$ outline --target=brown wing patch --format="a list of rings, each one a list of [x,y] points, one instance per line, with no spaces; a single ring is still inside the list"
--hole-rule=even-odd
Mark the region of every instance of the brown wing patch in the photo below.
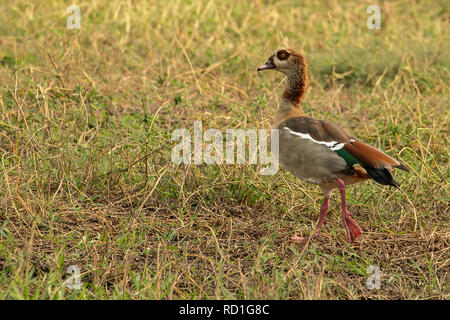
[[[322,121],[322,126],[325,131],[331,137],[333,141],[335,141],[343,143],[347,143],[351,141],[352,137],[349,133],[339,126],[327,121]]]
[[[302,116],[303,117],[294,117],[286,120],[281,126],[282,127],[286,126],[293,131],[298,132],[305,134],[309,134],[312,138],[318,141],[322,141],[327,142],[335,141],[341,143],[346,143],[350,142],[351,136],[343,129],[326,121],[316,119]]]
[[[371,146],[360,141],[354,141],[350,143],[344,145],[344,149],[348,152],[355,158],[364,163],[374,168],[389,168],[400,166],[400,163],[394,159],[390,157],[381,151]]]
[[[325,120],[323,126],[325,130],[334,141],[342,142],[345,143],[344,148],[349,153],[358,160],[366,164],[375,168],[389,168],[395,167],[405,171],[409,171],[404,165],[389,156],[383,152],[355,138],[349,134],[342,128]]]
[[[280,127],[287,127],[291,130],[297,132],[310,135],[314,140],[326,142],[334,141],[340,143],[344,143],[344,149],[353,157],[365,165],[375,168],[385,168],[390,169],[394,167],[407,171],[409,170],[402,164],[381,151],[359,140],[351,135],[341,127],[325,120],[319,120],[304,116],[299,117],[293,117],[286,120]],[[367,175],[367,171],[365,174],[361,171],[361,175]]]

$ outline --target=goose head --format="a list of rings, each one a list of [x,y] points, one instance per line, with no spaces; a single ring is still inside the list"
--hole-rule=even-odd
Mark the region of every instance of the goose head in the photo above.
[[[269,70],[273,70],[281,72],[287,75],[295,73],[299,73],[303,74],[305,70],[306,66],[306,62],[304,57],[293,49],[281,48],[276,51],[270,56],[265,64],[257,68],[257,71]]]

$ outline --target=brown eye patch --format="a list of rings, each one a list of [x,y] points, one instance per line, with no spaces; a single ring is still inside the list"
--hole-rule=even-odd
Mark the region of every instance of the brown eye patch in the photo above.
[[[280,60],[284,60],[288,59],[289,55],[289,53],[288,52],[284,50],[281,50],[277,52],[277,58]]]

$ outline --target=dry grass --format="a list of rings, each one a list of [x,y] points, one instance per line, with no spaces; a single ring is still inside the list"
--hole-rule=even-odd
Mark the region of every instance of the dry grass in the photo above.
[[[230,7],[228,1],[79,1],[82,13],[81,30],[69,30],[65,27],[69,2],[12,0],[0,4],[0,180],[0,298],[24,299],[176,299],[448,299],[450,291],[449,156],[449,10],[447,1],[381,2],[383,30],[366,29],[366,7],[373,2],[319,1],[301,5],[294,1],[237,1]],[[170,162],[173,129],[192,128],[195,120],[202,120],[205,128],[268,128],[281,92],[281,74],[255,72],[274,49],[283,45],[302,49],[309,61],[312,81],[304,103],[307,114],[338,122],[350,131],[407,163],[412,173],[395,172],[403,189],[396,191],[369,182],[349,190],[350,206],[364,232],[357,244],[347,245],[339,217],[337,196],[332,199],[331,210],[320,237],[297,245],[286,240],[295,231],[307,237],[317,218],[321,195],[315,187],[303,184],[282,169],[276,176],[257,176],[255,165],[202,165],[176,166]],[[81,290],[65,289],[66,270],[71,264],[80,266],[84,284]],[[367,267],[373,263],[381,268],[381,289],[366,289]]]

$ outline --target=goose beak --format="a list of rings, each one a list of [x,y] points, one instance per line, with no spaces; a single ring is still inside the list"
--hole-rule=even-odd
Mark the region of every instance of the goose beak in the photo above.
[[[273,61],[273,56],[271,56],[265,64],[257,68],[257,71],[267,70],[271,69],[275,69],[276,67]]]

